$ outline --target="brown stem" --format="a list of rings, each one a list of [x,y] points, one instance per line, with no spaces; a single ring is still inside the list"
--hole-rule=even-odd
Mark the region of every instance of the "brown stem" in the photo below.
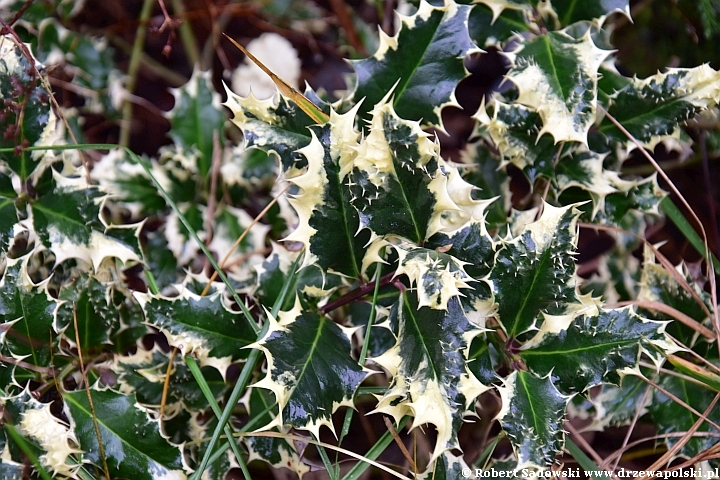
[[[350,302],[366,295],[374,291],[375,286],[374,282],[370,282],[351,291],[334,301],[327,304],[320,309],[323,314],[331,311]],[[380,282],[380,286],[385,286],[393,283],[395,272],[391,272],[381,277]]]

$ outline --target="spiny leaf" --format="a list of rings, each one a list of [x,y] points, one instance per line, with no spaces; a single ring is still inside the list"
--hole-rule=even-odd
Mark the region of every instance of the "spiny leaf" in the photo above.
[[[418,476],[416,480],[452,480],[466,477],[466,473],[470,471],[468,466],[462,456],[456,456],[446,450],[442,455],[429,465],[427,470]]]
[[[157,421],[150,420],[147,413],[138,407],[135,395],[125,395],[109,390],[99,390],[91,389],[94,411],[91,409],[86,391],[67,392],[63,396],[74,424],[74,430],[81,448],[86,452],[84,458],[97,465],[101,465],[102,461],[99,455],[98,439],[93,418],[97,420],[106,459],[112,476],[131,478],[141,480],[184,480],[186,476],[183,471],[182,455],[179,448],[170,444],[162,435]]]
[[[0,255],[7,253],[7,250],[13,237],[13,230],[18,221],[17,211],[13,199],[5,198],[0,197]]]
[[[519,93],[517,102],[532,108],[537,111],[543,121],[543,126],[538,135],[548,132],[556,142],[565,141],[573,141],[587,144],[587,134],[595,119],[597,96],[598,67],[610,52],[598,49],[592,40],[589,29],[583,38],[577,39],[563,32],[550,32],[536,37],[523,45],[519,51],[514,52],[513,67],[506,76],[518,87]]]
[[[350,356],[351,347],[348,333],[331,320],[315,313],[302,311],[300,303],[297,299],[292,310],[280,313],[277,320],[269,315],[270,327],[267,333],[254,347],[263,350],[268,360],[268,371],[266,377],[254,386],[272,390],[282,411],[264,428],[279,427],[288,424],[297,428],[309,430],[318,437],[320,425],[326,425],[332,429],[331,415],[341,406],[351,406],[355,391],[368,373]]]
[[[341,116],[331,112],[331,123],[321,126],[312,127],[312,140],[309,145],[299,151],[307,160],[308,166],[306,172],[290,179],[294,184],[302,189],[300,194],[292,196],[289,200],[299,217],[299,225],[285,240],[302,242],[307,248],[303,265],[315,263],[325,270],[331,270],[358,279],[362,273],[362,262],[370,236],[370,231],[360,231],[360,221],[357,210],[350,204],[351,194],[345,186],[345,179],[355,154],[354,145],[358,136],[353,127],[354,111]]]
[[[468,32],[473,41],[479,46],[483,48],[493,46],[499,46],[516,34],[526,31],[530,28],[527,17],[528,11],[521,9],[505,9],[499,15],[495,15],[490,7],[481,3],[480,5],[475,5],[470,14],[468,24]]]
[[[392,415],[397,421],[406,415],[414,416],[413,428],[428,423],[435,425],[438,436],[432,455],[433,460],[438,458],[444,451],[458,447],[457,432],[469,407],[477,396],[488,389],[475,378],[466,365],[470,341],[482,331],[468,322],[456,298],[449,300],[447,310],[434,310],[427,307],[420,307],[414,294],[405,292],[390,311],[389,325],[397,339],[396,346],[373,360],[389,371],[393,378],[390,387],[380,400],[375,411]]]
[[[582,392],[593,386],[603,383],[619,384],[621,378],[626,372],[637,368],[641,353],[645,353],[656,362],[661,362],[664,357],[664,353],[677,349],[664,332],[664,323],[644,319],[628,308],[614,310],[601,310],[597,315],[578,315],[566,328],[541,330],[537,337],[524,346],[519,354],[530,370],[539,375],[546,375],[552,373],[556,386],[564,392]]]
[[[621,426],[630,424],[638,413],[639,408],[641,417],[647,411],[646,407],[652,402],[652,388],[640,377],[633,375],[627,375],[622,378],[620,385],[604,384],[597,396],[593,396],[591,405],[575,410],[586,411],[594,407],[596,415],[592,416],[592,422],[586,429],[593,431],[601,431],[608,426]]]
[[[503,406],[497,417],[508,436],[518,459],[517,468],[537,467],[542,468],[550,466],[554,461],[556,455],[561,452],[563,441],[563,425],[565,410],[569,397],[563,395],[558,391],[549,375],[543,378],[538,377],[531,373],[523,371],[517,371],[510,374],[505,380],[503,386],[498,388]]]
[[[428,307],[439,310],[446,310],[450,299],[462,295],[460,289],[473,288],[467,283],[473,280],[464,270],[463,263],[450,255],[421,247],[400,244],[396,248],[399,258],[399,265],[395,275],[405,274],[416,287],[419,307]]]
[[[720,100],[720,74],[707,64],[688,69],[671,69],[665,73],[659,73],[643,80],[635,79],[628,86],[616,93],[607,111],[632,135],[642,143],[653,145],[657,140],[673,133],[679,125],[699,112],[717,105]],[[624,144],[632,143],[607,117],[600,125],[600,131],[612,140]]]
[[[446,0],[442,7],[434,7],[422,0],[416,14],[410,17],[400,17],[401,27],[394,37],[389,37],[380,30],[380,45],[374,55],[366,59],[352,62],[357,74],[357,84],[351,99],[355,102],[364,101],[359,114],[366,118],[370,110],[392,91],[393,95],[392,105],[401,118],[422,122],[426,125],[441,125],[441,111],[444,106],[457,104],[454,93],[456,86],[467,74],[462,61],[467,55],[477,50],[468,35],[467,24],[470,7],[456,4],[453,0]]]
[[[123,262],[132,260],[139,261],[139,240],[136,235],[140,225],[117,227],[109,226],[102,217],[102,210],[106,195],[95,187],[87,185],[84,179],[63,177],[53,170],[53,189],[31,204],[33,227],[43,245],[54,253],[58,264],[69,258],[81,259],[91,265],[97,270],[105,258],[116,258]],[[122,234],[123,240],[114,237],[113,230],[118,229],[132,229],[132,244],[126,243],[127,236]]]
[[[57,345],[58,337],[53,328],[53,315],[58,303],[46,291],[46,284],[34,285],[26,272],[28,256],[20,259],[8,259],[4,275],[0,281],[0,318],[2,329],[0,336],[0,350],[6,355],[24,357],[25,362],[42,367],[50,365],[51,350]]]
[[[203,366],[207,365],[215,367],[224,376],[231,363],[247,357],[248,351],[241,349],[253,342],[255,338],[253,331],[241,313],[232,311],[225,305],[222,296],[223,289],[205,297],[193,293],[184,287],[178,296],[173,298],[157,295],[134,293],[145,313],[147,323],[160,329],[167,339],[170,345],[178,348],[184,357],[193,353]]]
[[[510,240],[502,240],[495,259],[495,264],[489,277],[498,305],[498,316],[508,335],[515,338],[530,329],[536,321],[542,321],[541,312],[560,315],[567,311],[568,304],[579,303],[575,290],[575,266],[573,257],[577,240],[576,220],[580,213],[575,207],[556,208],[546,204],[541,219],[526,226],[520,235]]]
[[[233,113],[232,122],[243,131],[246,148],[257,148],[269,153],[273,152],[279,157],[282,170],[288,170],[293,167],[302,168],[306,163],[302,155],[296,152],[310,143],[311,135],[307,127],[315,123],[312,119],[281,95],[265,100],[258,100],[251,93],[246,99],[235,94],[225,87],[228,98],[224,105]]]

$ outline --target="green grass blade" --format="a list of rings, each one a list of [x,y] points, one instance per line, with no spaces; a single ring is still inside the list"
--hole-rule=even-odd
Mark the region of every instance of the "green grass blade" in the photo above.
[[[602,471],[603,469],[596,465],[594,461],[583,452],[578,445],[573,442],[567,435],[565,441],[565,448],[570,454],[586,472],[598,471]]]
[[[13,425],[7,423],[3,426],[9,435],[31,462],[40,476],[44,480],[50,480],[52,478],[33,451],[31,446],[24,437],[17,432]]]
[[[690,243],[702,256],[707,261],[705,245],[703,241],[682,213],[669,197],[665,197],[660,203],[662,209]],[[713,268],[716,274],[720,274],[720,262],[714,254],[710,252]]]

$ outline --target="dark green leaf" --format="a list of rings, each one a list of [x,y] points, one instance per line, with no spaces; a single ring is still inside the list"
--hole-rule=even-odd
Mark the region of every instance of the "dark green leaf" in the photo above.
[[[579,303],[575,290],[575,264],[573,258],[577,236],[576,220],[580,212],[575,207],[556,208],[546,204],[541,218],[536,222],[527,225],[521,234],[509,241],[503,240],[496,256],[495,263],[489,278],[493,286],[496,301],[498,305],[498,317],[510,337],[515,338],[529,330],[537,322],[542,321],[541,312],[559,315],[565,312],[569,304]]]
[[[269,425],[281,427],[286,424],[311,431],[318,437],[320,426],[324,424],[332,428],[331,416],[339,406],[351,404],[355,391],[368,373],[350,356],[351,348],[348,333],[331,320],[311,312],[303,312],[297,299],[293,310],[279,313],[277,321],[270,316],[270,330],[256,346],[264,351],[268,360],[268,371],[266,377],[255,385],[270,390],[275,394],[281,411]]]
[[[44,285],[34,286],[26,271],[25,259],[8,260],[4,275],[0,283],[0,320],[2,327],[0,334],[0,350],[3,354],[24,357],[25,362],[41,367],[46,367],[51,364],[50,360],[52,347],[57,344],[57,335],[53,328],[53,318],[57,303],[49,294]]]
[[[435,425],[438,436],[431,458],[436,460],[444,451],[458,447],[457,432],[469,407],[478,395],[488,389],[475,378],[466,365],[470,341],[481,332],[467,320],[457,299],[449,300],[447,310],[437,310],[419,306],[414,294],[406,291],[392,308],[389,319],[390,325],[397,339],[395,346],[374,360],[393,375],[392,383],[374,411],[392,415],[397,421],[406,415],[414,416],[413,428],[428,423]]]
[[[540,378],[529,372],[517,371],[508,376],[503,387],[499,388],[503,406],[498,418],[512,445],[518,460],[518,469],[535,466],[541,468],[548,467],[554,462],[556,455],[561,452],[563,443],[563,425],[566,407],[569,397],[563,395],[557,390],[549,376]]]
[[[121,326],[119,310],[112,302],[113,289],[111,285],[101,283],[96,277],[80,277],[74,282],[63,286],[59,298],[64,301],[58,308],[56,314],[55,328],[63,333],[64,338],[72,344],[76,345],[76,337],[74,323],[74,316],[77,321],[80,343],[79,347],[85,351],[111,342],[111,337],[118,332]]]
[[[398,33],[393,38],[381,33],[380,46],[374,55],[366,59],[352,62],[357,74],[357,84],[352,98],[356,103],[362,100],[360,115],[364,117],[392,91],[392,104],[399,117],[434,125],[441,124],[441,108],[456,103],[454,93],[456,86],[467,74],[463,63],[464,57],[476,49],[468,35],[467,24],[470,8],[450,0],[444,7],[434,7],[422,0],[418,11],[413,17],[401,17],[402,24]]]
[[[13,200],[0,197],[0,253],[6,253],[13,235],[13,230],[18,221],[18,219],[15,205]]]
[[[112,476],[141,480],[174,479],[185,479],[180,449],[170,444],[161,434],[158,422],[150,419],[147,413],[138,407],[135,395],[125,395],[109,390],[91,390],[95,416],[99,428],[106,460]],[[66,392],[63,396],[74,424],[74,430],[81,449],[85,451],[83,458],[102,468],[103,463],[100,457],[98,441],[93,416],[86,391]]]
[[[224,304],[221,291],[204,297],[195,294],[184,287],[179,296],[171,298],[160,295],[142,294],[136,292],[136,297],[142,305],[145,312],[147,323],[159,328],[166,337],[170,345],[178,348],[184,357],[192,353],[197,357],[201,365],[209,365],[218,369],[223,376],[231,363],[247,357],[249,351],[243,348],[252,343],[256,338],[251,327],[241,313],[232,311]]]
[[[594,316],[579,315],[565,328],[547,326],[547,331],[541,330],[537,337],[527,344],[519,354],[531,371],[543,376],[552,373],[555,384],[560,390],[567,392],[582,392],[593,386],[603,383],[619,384],[625,368],[632,369],[637,367],[642,351],[658,362],[663,358],[663,351],[672,349],[672,344],[664,332],[664,323],[644,319],[629,309],[629,308],[614,310],[601,310],[599,314]]]
[[[425,472],[416,477],[419,480],[454,480],[462,478],[468,478],[467,471],[470,471],[468,466],[462,457],[455,456],[450,452],[445,452],[431,464]]]
[[[475,165],[475,168],[469,169],[463,177],[467,182],[480,188],[474,191],[474,198],[490,200],[495,198],[488,208],[486,219],[488,227],[503,224],[507,221],[507,213],[510,209],[511,192],[510,187],[510,179],[499,158],[491,153],[490,148],[480,141],[468,146],[467,150],[463,153],[464,163]]]

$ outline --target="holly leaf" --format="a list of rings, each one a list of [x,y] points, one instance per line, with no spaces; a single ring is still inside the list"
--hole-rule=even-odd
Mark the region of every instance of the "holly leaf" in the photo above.
[[[422,121],[423,125],[442,125],[441,112],[444,107],[457,104],[454,93],[457,84],[469,74],[463,64],[465,56],[477,50],[469,37],[467,26],[470,7],[447,0],[442,7],[435,7],[422,0],[415,15],[408,17],[400,16],[401,27],[392,38],[380,31],[380,44],[374,55],[365,59],[351,62],[357,74],[357,84],[351,98],[354,103],[363,102],[359,115],[367,118],[370,111],[392,91],[393,95],[392,105],[400,118],[417,121]]]
[[[714,107],[720,100],[720,73],[705,64],[698,67],[687,69],[671,69],[665,73],[659,73],[643,80],[633,79],[631,83],[614,95],[612,102],[607,108],[609,113],[635,138],[646,145],[654,145],[658,140],[672,134],[681,123],[691,118],[699,112]],[[632,142],[609,119],[603,118],[598,130],[612,140],[624,144]]]
[[[226,118],[220,108],[220,96],[213,88],[209,71],[204,73],[196,69],[189,81],[180,88],[171,90],[175,98],[175,106],[167,115],[171,123],[170,135],[175,144],[189,150],[196,148],[200,154],[197,167],[202,177],[206,178],[212,162],[214,136],[221,132]]]
[[[289,425],[312,432],[319,437],[320,425],[326,425],[333,430],[331,415],[341,406],[352,406],[353,397],[357,388],[368,373],[352,358],[349,332],[327,318],[312,312],[303,312],[298,298],[291,310],[279,313],[277,320],[269,314],[269,330],[259,342],[252,346],[265,352],[268,362],[267,375],[254,386],[273,391],[281,411],[264,429]]]
[[[402,294],[391,310],[388,322],[397,339],[396,344],[389,350],[373,360],[391,373],[392,382],[386,393],[379,401],[375,411],[393,416],[396,422],[406,415],[414,416],[413,428],[427,423],[435,425],[438,434],[431,460],[437,459],[444,451],[458,447],[457,433],[469,408],[477,397],[488,388],[476,379],[467,367],[469,344],[481,331],[467,320],[456,298],[449,300],[447,310],[437,310],[419,306],[415,296],[406,292]]]
[[[428,306],[433,309],[446,310],[450,299],[461,295],[460,289],[467,289],[472,287],[466,282],[474,281],[463,269],[464,263],[449,255],[409,244],[400,244],[396,249],[399,259],[399,266],[394,275],[404,274],[408,276],[411,285],[417,285],[418,307]]]
[[[501,240],[495,259],[495,264],[489,277],[498,307],[497,315],[509,337],[516,338],[531,329],[536,321],[542,322],[541,311],[557,316],[565,313],[571,304],[577,304],[574,255],[577,241],[577,228],[576,224],[580,211],[573,206],[558,208],[545,204],[543,214],[538,221],[528,224],[518,236],[509,240]]]
[[[52,251],[58,264],[69,258],[75,258],[85,261],[97,270],[105,258],[116,258],[123,262],[140,261],[139,240],[136,235],[122,235],[123,239],[118,239],[111,231],[116,228],[133,228],[136,232],[140,225],[121,227],[113,227],[107,224],[101,214],[107,196],[98,189],[87,185],[83,179],[72,179],[63,177],[53,171],[54,186],[51,191],[43,195],[31,204],[33,228],[44,246]]]
[[[644,319],[628,308],[613,310],[601,310],[597,315],[578,315],[567,327],[560,330],[550,328],[542,329],[534,339],[524,346],[519,354],[531,371],[540,376],[552,374],[555,384],[560,390],[570,393],[582,392],[593,386],[603,383],[619,384],[622,377],[627,372],[637,368],[641,352],[645,353],[658,364],[663,361],[665,352],[670,352],[677,349],[664,332],[665,323]]]
[[[463,163],[476,166],[473,168],[469,168],[463,178],[469,183],[480,188],[474,191],[474,196],[479,199],[494,200],[489,206],[485,220],[489,227],[507,223],[507,213],[511,207],[510,201],[511,197],[510,184],[510,179],[505,169],[501,165],[501,161],[483,144],[478,142],[469,145],[462,155]]]
[[[597,96],[598,68],[610,51],[601,50],[594,44],[589,29],[582,38],[576,39],[564,32],[551,32],[538,36],[523,44],[519,50],[514,52],[513,67],[505,77],[517,86],[519,93],[517,102],[533,109],[541,116],[543,126],[538,135],[549,133],[556,142],[571,141],[587,144],[587,134],[595,119]]]
[[[96,423],[99,430],[105,457],[111,476],[143,480],[172,479],[182,480],[187,477],[183,471],[182,455],[179,448],[171,444],[162,436],[158,421],[151,420],[146,412],[139,407],[134,394],[126,395],[110,390],[100,390],[90,389],[94,409],[90,407],[87,391],[66,392],[63,396],[74,425],[74,432],[80,446],[85,452],[84,459],[102,468]]]
[[[493,104],[492,115],[482,104],[475,116],[479,123],[481,131],[487,133],[500,153],[503,164],[512,163],[523,171],[531,183],[541,174],[551,178],[554,168],[555,159],[559,155],[560,149],[555,143],[550,135],[543,134],[542,124],[539,114],[532,109],[516,104],[506,104],[496,100]]]
[[[556,455],[561,452],[564,440],[562,429],[566,407],[570,397],[560,393],[549,376],[542,378],[525,371],[514,371],[506,378],[502,387],[498,387],[502,402],[502,410],[497,416],[512,445],[517,458],[517,469],[530,467],[543,468],[548,467],[554,462]]]
[[[624,14],[629,19],[631,18],[629,4],[629,0],[552,0],[551,5],[556,14],[561,25],[564,27],[580,21],[600,19],[600,24],[609,15],[616,12]]]
[[[266,100],[257,100],[251,92],[246,98],[236,95],[226,88],[228,99],[224,105],[232,111],[233,115],[232,122],[243,131],[246,148],[257,148],[269,153],[273,151],[279,158],[283,171],[287,171],[294,166],[301,168],[306,165],[305,159],[297,151],[307,146],[312,138],[308,127],[316,123],[292,102],[288,101],[284,96],[278,95]]]
[[[360,224],[358,213],[350,203],[352,195],[345,186],[349,166],[356,154],[354,147],[357,143],[358,133],[353,129],[354,111],[341,115],[331,112],[331,123],[311,128],[312,142],[298,152],[307,159],[308,169],[300,175],[290,179],[303,192],[290,197],[289,201],[298,214],[300,224],[285,240],[302,242],[308,248],[302,265],[317,264],[324,270],[330,270],[358,279],[362,272],[362,262],[370,236],[368,231],[359,232]]]
[[[243,439],[249,454],[248,463],[254,460],[260,460],[275,468],[286,468],[292,470],[300,477],[309,471],[310,467],[304,463],[292,443],[282,438],[248,436]],[[252,388],[246,401],[250,417],[254,418],[275,403],[273,395],[270,391],[259,388]],[[277,415],[277,404],[275,407],[261,416],[260,425],[268,423]],[[288,429],[272,429],[276,431],[284,431]]]
[[[593,417],[593,421],[586,429],[601,431],[608,426],[621,426],[630,424],[637,415],[640,408],[640,416],[647,412],[647,407],[652,399],[652,394],[647,390],[651,388],[641,377],[633,375],[627,375],[622,378],[619,386],[604,384],[599,392],[591,401],[597,414]]]
[[[210,295],[202,297],[183,287],[178,297],[137,293],[134,294],[145,312],[146,323],[160,329],[167,339],[170,346],[177,347],[184,356],[194,353],[202,367],[208,365],[216,368],[224,377],[228,368],[232,362],[247,358],[248,351],[241,349],[255,341],[255,334],[241,313],[230,310],[224,303],[222,297],[224,287]]]
[[[75,320],[77,323],[80,343],[79,347],[86,351],[92,348],[111,343],[111,337],[115,335],[121,327],[120,311],[112,302],[113,289],[111,285],[102,283],[94,276],[78,278],[75,282],[63,286],[59,297],[63,301],[58,308],[55,315],[55,331],[62,332],[63,338],[72,345],[76,345]]]
[[[53,318],[58,302],[47,293],[46,284],[34,285],[27,273],[27,257],[20,259],[8,259],[4,275],[0,281],[0,320],[2,327],[0,331],[0,350],[3,354],[18,357],[25,357],[23,361],[39,367],[46,367],[51,364],[51,351],[57,343],[57,336],[53,328]]]

